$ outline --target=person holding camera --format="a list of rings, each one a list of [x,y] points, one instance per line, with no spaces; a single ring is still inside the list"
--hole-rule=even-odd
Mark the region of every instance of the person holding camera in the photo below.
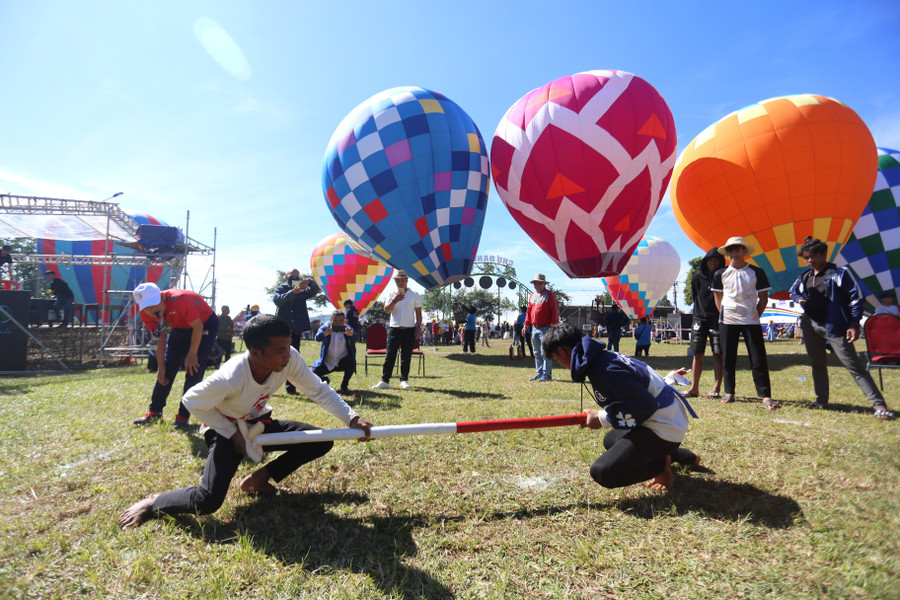
[[[350,379],[356,370],[355,344],[358,338],[356,333],[350,326],[346,325],[344,313],[336,310],[332,314],[329,322],[322,326],[315,335],[315,339],[321,343],[320,357],[312,365],[313,373],[320,377],[325,383],[330,384],[330,380],[325,376],[333,371],[344,371],[343,379],[339,390],[340,394],[350,394],[349,383]]]
[[[279,285],[274,291],[273,302],[276,306],[276,316],[291,327],[291,346],[298,350],[303,333],[310,330],[311,325],[308,312],[307,301],[313,298],[321,291],[313,280],[309,278],[301,279],[299,270],[295,268],[285,273],[285,282]],[[286,381],[286,392],[290,395],[298,395],[297,390],[291,382]]]

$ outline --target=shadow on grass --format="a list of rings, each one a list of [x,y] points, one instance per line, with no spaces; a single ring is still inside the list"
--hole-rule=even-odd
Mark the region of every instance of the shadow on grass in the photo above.
[[[367,575],[374,584],[386,594],[406,599],[421,598],[454,598],[455,594],[441,582],[422,570],[408,566],[404,563],[419,552],[413,537],[414,529],[428,525],[428,519],[412,516],[392,516],[356,518],[338,516],[328,507],[366,504],[370,499],[362,494],[328,492],[277,496],[264,498],[237,510],[235,523],[230,526],[211,520],[200,530],[194,520],[178,518],[194,534],[208,542],[229,543],[237,540],[239,536],[247,536],[254,547],[288,565],[296,565],[310,573],[343,570]]]
[[[444,394],[458,398],[469,399],[469,398],[490,400],[503,399],[509,399],[510,397],[504,394],[479,391],[468,391],[455,389],[437,388],[414,386],[415,390],[419,392]]]
[[[533,370],[535,364],[533,358],[527,357],[522,360],[510,360],[508,355],[484,354],[469,354],[455,353],[446,355],[446,359],[463,363],[482,366],[505,366],[524,369]]]
[[[802,511],[798,503],[791,498],[768,493],[749,484],[676,475],[676,485],[672,492],[665,495],[649,496],[621,501],[617,505],[620,510],[635,516],[648,519],[674,511],[678,515],[697,513],[719,519],[745,521],[775,529],[784,529],[792,527]]]
[[[646,363],[659,372],[664,374],[670,371],[682,368],[690,369],[693,357],[687,356],[654,356],[644,357],[639,359]],[[802,354],[770,354],[767,361],[770,373],[798,366],[811,366],[804,349],[800,347]],[[736,371],[750,371],[750,362],[745,350],[742,346],[738,352]],[[713,361],[712,354],[708,352],[704,358],[704,369],[712,369]],[[830,358],[829,365],[840,366],[835,358],[833,364]]]

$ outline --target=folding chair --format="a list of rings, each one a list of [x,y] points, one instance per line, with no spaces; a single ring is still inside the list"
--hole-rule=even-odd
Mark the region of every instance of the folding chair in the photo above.
[[[420,349],[420,341],[418,337],[414,340],[414,345],[412,354],[412,358],[419,357],[419,367],[418,371],[423,378],[425,375],[425,354]]]
[[[384,326],[379,324],[373,324],[368,327],[367,332],[366,349],[364,367],[365,365],[365,375],[368,376],[368,362],[370,358],[374,358],[381,357],[383,360],[386,356],[387,333]]]
[[[883,314],[870,317],[864,325],[867,351],[867,361],[866,370],[878,369],[880,386],[883,391],[882,369],[895,369],[900,368],[900,318],[891,315]]]

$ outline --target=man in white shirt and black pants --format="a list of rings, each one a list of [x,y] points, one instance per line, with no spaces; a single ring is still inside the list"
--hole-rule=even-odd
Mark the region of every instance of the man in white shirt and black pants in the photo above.
[[[408,278],[404,270],[397,270],[393,278],[397,288],[385,306],[385,310],[390,316],[390,327],[387,337],[386,358],[384,363],[381,381],[375,385],[372,389],[388,389],[390,378],[394,368],[398,351],[401,355],[401,362],[400,389],[410,389],[408,381],[412,353],[416,340],[421,335],[422,319],[422,300],[419,294],[407,288]]]

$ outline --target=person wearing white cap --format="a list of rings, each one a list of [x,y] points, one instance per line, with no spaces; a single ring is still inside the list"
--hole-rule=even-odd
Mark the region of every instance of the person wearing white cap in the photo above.
[[[522,336],[527,335],[527,330],[531,326],[536,373],[529,379],[533,381],[547,382],[552,380],[552,360],[549,356],[545,356],[542,350],[542,338],[550,326],[559,322],[559,314],[557,301],[552,291],[546,288],[547,282],[544,273],[539,273],[529,282],[535,287],[535,291],[529,296],[525,320],[522,329]]]
[[[748,351],[753,379],[758,394],[763,400],[764,407],[769,410],[777,409],[781,405],[771,398],[771,386],[765,346],[760,319],[767,305],[770,286],[765,271],[744,260],[756,250],[741,237],[731,237],[720,248],[718,252],[728,257],[730,265],[715,272],[711,288],[719,311],[720,337],[723,355],[723,381],[725,395],[720,402],[726,403],[735,402],[735,377],[738,343],[742,336]]]
[[[133,422],[137,425],[146,425],[160,420],[175,378],[183,366],[185,370],[184,393],[203,379],[209,355],[216,340],[220,321],[212,309],[200,295],[190,290],[162,290],[155,283],[143,283],[134,288],[133,295],[139,308],[141,319],[148,331],[159,333],[156,350],[157,364],[157,380],[152,393],[150,404],[145,414]],[[190,413],[181,402],[175,421],[175,428],[187,428]]]
[[[388,331],[386,353],[381,380],[371,389],[388,389],[390,380],[396,361],[398,350],[400,353],[400,389],[410,389],[408,381],[412,354],[416,340],[421,336],[422,320],[422,297],[408,288],[408,278],[405,270],[397,270],[393,277],[397,289],[390,297],[384,308],[390,316],[390,327]]]

